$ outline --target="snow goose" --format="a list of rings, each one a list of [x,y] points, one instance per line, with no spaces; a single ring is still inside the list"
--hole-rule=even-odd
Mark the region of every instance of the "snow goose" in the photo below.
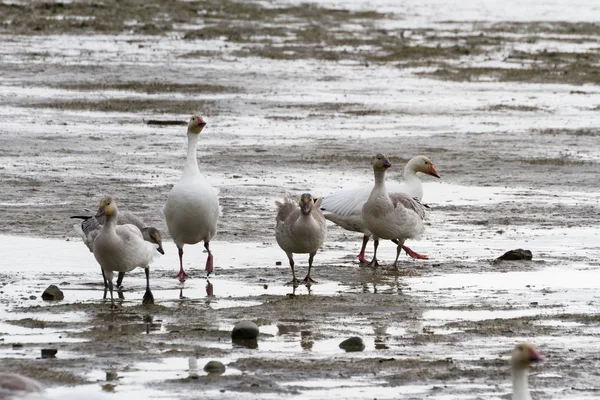
[[[118,211],[116,203],[109,195],[102,199],[100,204],[105,216],[105,222],[93,242],[93,253],[104,272],[111,297],[111,304],[114,309],[113,287],[112,280],[114,271],[121,272],[128,272],[137,267],[144,267],[146,276],[146,291],[143,298],[143,304],[153,304],[154,300],[149,283],[149,264],[156,254],[156,245],[144,240],[141,231],[133,224],[117,225]]]
[[[511,363],[511,370],[513,391],[512,400],[531,400],[528,385],[528,369],[531,363],[543,360],[543,358],[535,349],[533,345],[527,343],[516,345],[512,352]]]
[[[397,245],[397,252],[394,264],[396,268],[399,255],[406,239],[418,237],[424,230],[423,219],[425,215],[425,207],[408,195],[402,193],[388,194],[385,184],[385,172],[392,165],[384,154],[377,154],[372,162],[375,179],[375,183],[369,196],[362,209],[362,216],[365,226],[374,235],[374,253],[373,258],[369,265],[378,266],[376,255],[379,239],[388,239],[394,241]]]
[[[371,234],[366,228],[362,220],[362,207],[367,200],[373,188],[373,184],[369,184],[354,189],[339,191],[324,197],[322,205],[322,209],[326,218],[345,229],[352,231],[361,232],[364,234],[362,246],[360,252],[357,256],[360,262],[369,263],[365,258],[365,250]],[[430,175],[439,178],[440,177],[432,161],[427,157],[420,155],[412,158],[406,165],[403,173],[404,183],[392,182],[387,186],[390,193],[404,193],[411,197],[421,200],[423,195],[423,189],[421,181],[417,174],[418,172]],[[408,247],[403,245],[402,247],[410,257],[421,259],[426,259],[427,257],[417,253]]]
[[[213,270],[213,256],[209,248],[209,243],[216,233],[219,214],[219,206],[218,193],[200,173],[196,153],[196,148],[199,135],[207,123],[200,117],[193,116],[188,125],[187,135],[188,139],[187,160],[180,180],[174,185],[169,194],[163,210],[170,235],[173,239],[178,249],[180,265],[180,272],[174,277],[183,282],[188,277],[183,268],[183,244],[195,244],[202,241],[208,254],[205,268],[208,277]]]
[[[93,252],[93,244],[94,240],[99,233],[105,220],[104,208],[100,207],[95,215],[87,216],[70,216],[74,219],[82,219],[81,223],[73,225],[74,229],[81,238],[90,251]],[[126,211],[124,212],[119,212],[117,218],[117,225],[131,224],[136,226],[142,233],[144,240],[157,245],[157,251],[163,255],[162,238],[160,231],[156,228],[147,226],[139,217],[132,213]],[[124,272],[119,272],[116,284],[117,287],[120,287],[125,274]],[[103,270],[101,269],[105,286],[108,290],[108,284]]]
[[[300,199],[299,206],[290,199],[286,199],[282,202],[276,201],[277,208],[276,227],[276,240],[281,249],[287,254],[292,272],[293,278],[291,282],[295,287],[299,282],[296,277],[294,267],[293,253],[309,254],[309,265],[308,272],[304,280],[305,284],[317,283],[311,277],[311,272],[313,260],[317,251],[322,245],[324,241],[326,232],[326,221],[320,208],[321,202],[321,198],[315,203],[313,197],[308,193],[303,193]]]
[[[0,372],[0,399],[10,398],[8,399],[19,398],[23,398],[28,393],[40,393],[44,390],[42,385],[36,380],[19,374],[7,372]],[[39,397],[31,397],[35,399]]]

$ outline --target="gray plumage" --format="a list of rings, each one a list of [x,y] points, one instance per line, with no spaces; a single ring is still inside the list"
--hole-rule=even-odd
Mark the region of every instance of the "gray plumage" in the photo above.
[[[326,233],[326,221],[320,208],[321,202],[319,198],[316,203],[309,193],[305,193],[301,197],[299,205],[288,199],[283,202],[276,201],[278,211],[276,218],[276,239],[278,244],[288,257],[293,276],[292,282],[295,286],[298,282],[295,275],[293,253],[305,254],[309,253],[309,268],[308,273],[304,280],[308,284],[315,282],[310,276],[314,257],[317,251],[322,245],[324,241]]]
[[[375,244],[374,257],[370,264],[377,265],[376,253],[379,239],[391,239],[398,245],[394,266],[397,267],[397,261],[403,244],[406,239],[418,237],[424,230],[423,220],[426,213],[425,207],[418,201],[407,195],[400,193],[388,194],[385,185],[385,172],[391,165],[387,157],[379,153],[373,160],[373,167],[375,179],[375,184],[369,198],[363,207],[362,214],[363,220],[368,230],[374,235]]]

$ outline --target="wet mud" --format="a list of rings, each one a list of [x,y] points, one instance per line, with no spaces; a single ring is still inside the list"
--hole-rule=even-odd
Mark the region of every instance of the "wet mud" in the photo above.
[[[594,345],[600,334],[598,315],[600,284],[599,147],[598,26],[583,4],[574,17],[558,2],[541,13],[534,7],[521,9],[521,20],[504,20],[504,10],[465,8],[463,16],[449,6],[373,4],[353,2],[278,3],[217,1],[153,2],[5,2],[0,5],[0,117],[0,205],[3,257],[0,261],[0,347],[4,369],[35,377],[47,387],[47,398],[73,396],[175,398],[354,398],[504,399],[510,391],[509,351],[519,341],[533,342],[546,359],[531,370],[530,384],[534,398],[596,398],[600,388],[599,361]],[[370,157],[384,150],[393,164],[388,179],[401,180],[402,166],[415,154],[430,156],[443,179],[424,177],[424,201],[430,206],[425,235],[409,245],[430,260],[413,260],[402,254],[399,271],[391,268],[396,246],[382,241],[378,253],[384,265],[376,270],[357,263],[361,236],[329,224],[326,242],[315,258],[314,286],[291,288],[288,261],[274,240],[275,200],[309,191],[316,197],[371,182]],[[114,312],[104,292],[98,264],[73,231],[70,216],[95,207],[105,193],[164,233],[166,254],[152,264],[151,283],[157,305],[141,306],[146,281],[142,269],[127,275]],[[216,274],[206,281],[202,246],[186,246],[184,263],[192,278],[182,284],[172,278],[178,267],[175,245],[170,241],[161,211],[167,194],[180,175],[185,157],[185,126],[150,121],[187,121],[192,114],[202,114],[208,120],[197,150],[201,171],[219,190],[223,212],[212,248]],[[230,331],[239,320],[252,320],[260,328],[257,342],[233,343]],[[493,262],[507,250],[531,249],[533,260]],[[65,300],[45,303],[40,294],[52,283],[64,290]],[[353,335],[366,342],[363,352],[344,352],[338,344]],[[202,369],[212,359],[227,366],[224,374],[209,374]],[[307,269],[307,256],[296,256],[299,277]],[[56,358],[41,359],[41,349],[57,348]]]

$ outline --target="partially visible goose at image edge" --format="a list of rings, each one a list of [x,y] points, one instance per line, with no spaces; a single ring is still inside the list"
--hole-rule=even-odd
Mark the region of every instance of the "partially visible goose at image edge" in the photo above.
[[[40,393],[44,391],[44,389],[40,382],[29,377],[14,373],[6,372],[0,372],[0,399],[4,399],[23,398],[28,393]]]
[[[369,265],[378,266],[377,255],[377,250],[379,243],[379,239],[388,239],[397,244],[396,257],[393,266],[397,268],[398,258],[405,240],[418,237],[424,230],[425,208],[420,202],[403,193],[388,194],[385,184],[385,178],[386,170],[392,166],[387,156],[378,153],[372,160],[375,183],[368,199],[363,206],[362,215],[365,226],[374,235],[374,251],[373,258]]]
[[[180,271],[175,277],[182,282],[190,276],[183,269],[183,248],[185,244],[195,244],[203,241],[208,254],[205,267],[207,278],[213,270],[213,256],[209,247],[209,242],[216,235],[218,218],[220,212],[218,196],[218,192],[201,174],[198,165],[196,146],[201,132],[207,123],[199,116],[193,116],[190,120],[187,131],[188,140],[187,157],[184,169],[180,180],[172,187],[163,210],[169,232],[178,249],[180,265]]]
[[[374,185],[368,184],[354,189],[344,190],[333,193],[324,197],[321,208],[324,212],[325,218],[347,230],[364,233],[361,250],[357,257],[361,263],[370,263],[365,257],[365,251],[371,234],[366,227],[362,219],[362,207],[369,197]],[[427,157],[420,155],[412,158],[406,165],[403,172],[404,182],[389,182],[388,187],[388,192],[393,194],[398,193],[403,193],[411,197],[421,200],[423,196],[423,188],[422,183],[417,174],[419,172],[438,178],[440,177],[432,161]],[[401,246],[411,258],[422,259],[427,259],[427,257],[415,252],[406,245]]]
[[[511,367],[512,385],[513,391],[512,396],[512,400],[531,400],[528,383],[528,370],[531,364],[537,362],[542,361],[543,357],[538,353],[533,345],[524,342],[523,344],[519,344],[513,349],[511,359]]]
[[[100,207],[104,209],[105,222],[94,241],[93,253],[105,274],[111,298],[111,307],[115,308],[113,293],[113,272],[128,272],[137,267],[144,268],[146,276],[146,291],[143,297],[143,304],[154,304],[154,298],[149,286],[149,264],[156,255],[156,246],[144,240],[141,231],[133,224],[117,225],[118,208],[115,201],[109,196],[105,196],[100,203]]]
[[[73,225],[75,232],[82,238],[83,242],[93,254],[93,243],[96,237],[99,233],[105,221],[104,208],[100,207],[95,215],[88,216],[76,215],[69,218],[76,219],[82,219],[81,223]],[[121,225],[130,224],[134,225],[139,229],[143,236],[144,240],[157,245],[157,251],[164,256],[164,250],[162,246],[162,236],[159,230],[154,227],[146,226],[142,219],[131,212],[126,211],[118,213],[117,220],[117,225]],[[125,272],[119,272],[115,287],[120,287],[124,278]],[[106,290],[108,285],[103,269],[101,268],[103,278]]]
[[[316,203],[310,193],[303,193],[298,204],[288,198],[282,202],[276,201],[277,208],[276,225],[276,240],[281,249],[286,252],[292,272],[293,278],[290,283],[295,286],[299,282],[295,274],[293,253],[309,254],[309,263],[308,272],[303,281],[309,286],[316,281],[311,278],[311,273],[314,257],[324,241],[326,233],[326,221],[320,209],[321,199],[318,199]]]

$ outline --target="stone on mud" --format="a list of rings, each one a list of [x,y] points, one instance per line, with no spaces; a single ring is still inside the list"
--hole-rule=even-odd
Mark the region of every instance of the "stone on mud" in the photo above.
[[[226,368],[224,364],[219,361],[214,360],[210,360],[204,367],[204,371],[208,373],[215,374],[221,374],[225,372]]]
[[[43,292],[42,296],[42,300],[60,300],[64,299],[64,295],[62,291],[55,285],[51,285]]]
[[[52,349],[48,348],[46,349],[41,349],[41,358],[44,359],[51,358],[55,358],[57,353],[57,349]]]
[[[516,250],[512,250],[508,251],[501,256],[496,259],[496,261],[507,260],[532,260],[532,253],[530,250],[518,249],[514,249]]]
[[[237,323],[232,331],[232,339],[257,339],[259,332],[259,328],[254,322],[245,320]]]
[[[350,338],[343,341],[339,344],[339,347],[344,350],[348,352],[355,352],[362,351],[365,349],[365,345],[363,340],[359,337],[350,337]]]

